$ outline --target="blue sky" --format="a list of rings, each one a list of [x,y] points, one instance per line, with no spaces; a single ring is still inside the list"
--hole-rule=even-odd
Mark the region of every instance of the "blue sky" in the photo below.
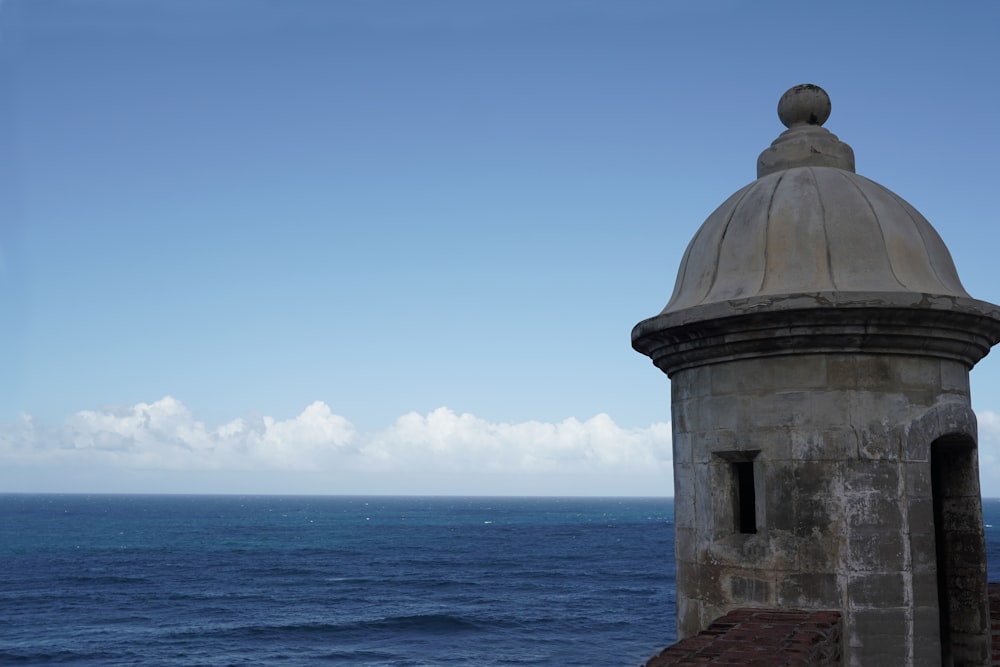
[[[755,157],[780,133],[776,100],[790,86],[808,81],[825,87],[834,102],[827,128],[854,147],[859,171],[905,197],[933,223],[952,251],[965,286],[977,298],[1000,303],[1000,287],[992,272],[999,233],[995,212],[1000,6],[993,2],[941,3],[524,0],[520,1],[5,0],[0,12],[0,490],[372,493],[670,494],[669,383],[629,342],[630,328],[665,305],[686,243],[713,209],[755,176]],[[983,492],[1000,497],[1000,361],[988,356],[973,372],[974,406],[980,416]]]

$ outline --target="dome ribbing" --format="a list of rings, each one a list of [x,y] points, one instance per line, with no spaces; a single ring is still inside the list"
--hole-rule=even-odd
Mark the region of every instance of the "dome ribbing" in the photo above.
[[[704,304],[763,295],[779,295],[803,292],[856,291],[910,292],[967,297],[945,244],[927,220],[908,203],[884,187],[854,173],[830,167],[797,167],[766,175],[735,193],[707,219],[690,243],[682,261],[673,295],[664,313]]]
[[[962,361],[971,367],[1000,337],[1000,309],[971,297],[963,287],[947,247],[929,222],[911,205],[887,188],[855,173],[853,149],[821,126],[832,108],[824,90],[809,84],[789,89],[778,104],[779,117],[788,128],[758,157],[758,179],[733,194],[702,224],[683,255],[672,297],[659,315],[641,322],[632,331],[633,348],[647,355],[665,372],[722,359],[836,349],[891,352],[905,349]]]
[[[664,313],[704,304],[760,295],[778,295],[804,292],[857,291],[911,292],[967,297],[947,248],[929,222],[907,202],[881,185],[854,173],[853,150],[820,126],[830,114],[829,99],[821,87],[806,85],[790,89],[779,102],[779,116],[789,128],[758,159],[759,179],[738,191],[709,216],[687,248],[679,271],[674,293]]]

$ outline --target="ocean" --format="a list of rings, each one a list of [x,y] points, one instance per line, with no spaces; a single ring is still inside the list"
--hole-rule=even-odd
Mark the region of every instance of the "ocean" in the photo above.
[[[636,667],[675,639],[672,503],[669,499],[640,499],[54,495],[0,495],[0,664],[45,665],[350,665],[354,667],[566,665]]]
[[[578,665],[588,667],[635,667],[675,640],[672,500],[644,499],[55,495],[0,495],[0,664],[47,665],[349,665],[354,667]],[[991,581],[1000,580],[1000,499],[983,501]]]

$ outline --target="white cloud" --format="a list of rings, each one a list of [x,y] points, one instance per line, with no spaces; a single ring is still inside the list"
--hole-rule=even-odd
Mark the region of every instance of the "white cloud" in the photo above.
[[[979,459],[982,493],[984,497],[1000,497],[1000,413],[988,410],[977,412],[979,444]]]
[[[12,423],[0,424],[0,467],[13,466],[41,471],[50,466],[80,466],[88,470],[125,471],[257,472],[402,476],[482,475],[538,477],[548,475],[660,476],[669,489],[670,457],[670,424],[656,423],[644,429],[620,428],[606,413],[581,421],[573,417],[557,423],[494,423],[470,414],[457,414],[444,406],[425,415],[406,413],[382,432],[361,433],[345,418],[333,413],[325,403],[316,401],[294,418],[278,420],[271,417],[237,418],[216,427],[205,426],[180,401],[168,396],[157,401],[120,408],[81,411],[69,417],[61,427],[45,427],[26,415]],[[434,492],[448,492],[435,486]]]
[[[618,426],[604,413],[582,422],[572,417],[556,424],[531,421],[513,424],[491,422],[469,414],[457,414],[446,408],[439,408],[425,416],[414,413],[405,414],[386,430],[371,435],[360,449],[365,465],[377,468],[403,465],[421,470],[433,469],[456,471],[473,469],[482,471],[505,472],[554,473],[604,470],[622,473],[647,472],[670,463],[670,429],[668,424],[657,423],[646,429],[625,429]]]
[[[236,419],[212,430],[196,419],[180,401],[168,396],[152,403],[139,403],[130,407],[82,411],[72,415],[60,428],[47,428],[36,424],[34,419],[26,415],[0,431],[0,461],[43,464],[47,462],[98,462],[122,468],[184,470],[257,469],[316,470],[325,457],[350,443],[356,437],[352,425],[344,418],[333,414],[323,402],[313,403],[295,418],[280,422],[267,416],[257,420]]]
[[[531,421],[516,423],[493,422],[443,407],[426,414],[406,413],[382,431],[362,432],[319,400],[293,418],[241,417],[210,428],[179,401],[169,396],[156,401],[124,407],[77,412],[59,425],[46,425],[27,415],[0,425],[0,490],[145,490],[140,480],[156,480],[154,491],[418,493],[568,493],[669,495],[672,484],[670,424],[659,422],[644,428],[622,428],[604,413],[582,421],[573,417],[554,423]],[[1000,497],[1000,412],[978,411],[980,470],[984,497]],[[237,478],[239,486],[226,485]]]

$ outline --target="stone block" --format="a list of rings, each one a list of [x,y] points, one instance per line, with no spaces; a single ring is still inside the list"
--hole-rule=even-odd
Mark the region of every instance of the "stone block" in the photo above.
[[[699,421],[698,413],[699,405],[699,401],[695,399],[686,399],[673,402],[671,409],[672,428],[672,432],[675,438],[680,434],[689,434],[695,431]]]
[[[812,535],[806,534],[799,537],[796,552],[796,562],[802,571],[820,571],[829,570],[840,567],[844,558],[843,553],[846,549],[846,536],[840,531],[839,526],[830,526],[825,533],[814,528]]]
[[[696,422],[694,422],[694,430],[704,433],[719,430],[740,431],[743,425],[741,420],[744,398],[737,396],[706,396],[699,400],[699,405]]]
[[[774,566],[774,556],[769,549],[770,539],[762,533],[752,534],[737,533],[716,541],[712,546],[713,552],[720,561],[731,567],[746,568],[753,568],[771,570]]]
[[[847,588],[848,596],[848,608],[852,610],[886,610],[891,608],[903,606],[906,598],[904,591],[905,584],[902,574],[898,572],[891,573],[854,573],[848,574]]]
[[[930,446],[933,440],[939,436],[938,423],[936,416],[932,415],[913,421],[906,422],[903,426],[901,434],[902,444],[901,458],[908,463],[912,462],[927,465],[929,471],[930,455]]]
[[[703,557],[699,564],[699,596],[702,600],[715,604],[726,604],[728,599],[728,587],[723,585],[723,576],[728,568],[713,562],[709,559]]]
[[[683,512],[678,515],[678,505],[692,504],[696,493],[695,465],[675,459],[673,463],[673,480],[675,492],[675,521],[679,522],[681,518],[685,518],[689,516],[689,512]]]
[[[966,396],[970,394],[970,381],[969,371],[963,363],[955,361],[945,360],[941,360],[940,366],[941,387],[943,391],[948,392],[955,393]]]
[[[768,393],[778,390],[815,390],[828,386],[826,360],[824,355],[794,355],[743,360],[739,362],[737,390],[743,393]]]
[[[969,395],[964,393],[952,392],[939,392],[936,397],[937,402],[962,403],[969,403]]]
[[[854,456],[857,450],[857,436],[854,430],[848,427],[838,427],[813,431],[791,430],[788,435],[791,448],[791,457],[798,460],[813,461],[839,461]]]
[[[843,494],[839,491],[841,463],[814,463],[799,466],[796,471],[796,486],[793,500],[794,516],[793,531],[800,541],[799,554],[800,567],[808,564],[819,567],[838,557],[841,542],[845,534],[843,530]]]
[[[711,526],[713,535],[718,539],[738,532],[732,463],[723,459],[718,459],[705,467],[708,472],[706,485],[699,486],[700,494],[710,496],[704,500],[704,504],[710,513],[713,519]]]
[[[970,568],[955,573],[949,579],[949,583],[955,594],[970,603],[971,606],[976,606],[985,598],[984,594],[987,584],[985,580],[983,569],[977,568]]]
[[[730,599],[737,604],[751,603],[755,605],[766,605],[774,603],[772,582],[762,578],[749,576],[730,575],[728,579]]]
[[[968,591],[959,594],[953,597],[957,604],[957,611],[954,605],[950,617],[950,626],[953,631],[970,635],[974,635],[987,630],[990,620],[984,594]]]
[[[798,548],[802,541],[789,531],[769,528],[765,534],[768,561],[762,566],[772,570],[777,574],[798,570]]]
[[[703,629],[700,624],[701,608],[701,603],[696,599],[683,598],[679,596],[677,602],[676,610],[677,630],[678,639],[681,639],[695,635]]]
[[[690,491],[694,498],[695,505],[694,509],[696,518],[700,525],[710,530],[712,525],[711,519],[713,510],[712,499],[719,491],[711,485],[713,481],[710,472],[711,465],[705,463],[690,464],[687,479],[691,484]]]
[[[858,385],[859,369],[856,361],[858,356],[854,355],[839,355],[836,354],[827,356],[826,365],[827,377],[828,381],[827,385],[829,388],[843,390],[855,390]]]
[[[753,403],[754,415],[753,423],[758,427],[765,426],[782,426],[793,429],[821,431],[832,423],[844,423],[848,416],[847,409],[848,405],[844,395],[837,392],[815,390],[811,391],[789,391],[780,389],[766,396],[766,400],[760,400]]]
[[[672,452],[672,460],[675,464],[679,463],[684,464],[690,463],[692,459],[692,443],[698,439],[687,433],[679,433],[675,430],[672,435],[672,440],[671,444]]]
[[[794,477],[795,491],[798,496],[829,495],[841,480],[843,473],[843,464],[839,462],[817,461],[799,461],[794,466]]]
[[[908,635],[908,624],[905,611],[901,609],[873,609],[852,611],[846,617],[846,644],[852,648],[864,648],[865,665],[906,665],[908,652],[905,639]]]
[[[693,561],[697,558],[698,547],[696,534],[694,530],[687,528],[675,528],[674,553],[676,560]]]
[[[895,366],[892,361],[881,356],[856,354],[858,355],[831,355],[826,359],[828,386],[836,388],[853,390],[862,389],[871,389],[882,390],[893,387],[897,384],[897,377],[895,371]]]
[[[904,536],[897,530],[873,528],[869,529],[851,529],[848,541],[849,548],[847,559],[849,569],[853,572],[881,572],[897,570],[902,570],[909,564],[904,561]]]
[[[857,388],[881,391],[898,387],[900,383],[899,374],[900,361],[905,363],[906,357],[898,357],[888,358],[884,356],[868,355],[856,355],[854,359],[857,375]]]
[[[982,530],[982,516],[981,499],[977,497],[950,497],[942,500],[942,516],[944,524],[951,530],[965,531],[977,533]]]
[[[963,569],[969,569],[978,570],[985,567],[985,551],[983,534],[979,532],[957,532],[949,535],[947,540],[949,557],[948,563],[949,569],[955,571]]]
[[[859,530],[872,529],[899,534],[907,527],[904,523],[902,511],[897,497],[878,491],[851,494],[846,498],[845,507],[846,527],[852,532]]]
[[[869,426],[858,431],[857,444],[857,451],[860,458],[880,460],[899,460],[903,449],[899,432],[893,428],[887,428],[880,424],[876,426],[869,424]]]
[[[931,469],[929,461],[916,461],[908,460],[902,465],[905,482],[905,487],[906,495],[911,498],[930,498],[932,495],[932,488]]]
[[[790,509],[794,514],[794,520],[793,529],[796,535],[803,539],[807,539],[834,534],[845,534],[842,527],[843,517],[843,511],[839,502],[825,494],[822,489],[817,490],[813,489],[808,492],[801,492],[794,499],[794,503]]]
[[[918,607],[913,612],[913,628],[914,654],[927,653],[936,656],[940,656],[940,643],[939,639],[940,629],[940,619],[937,605],[928,607]]]
[[[678,598],[695,598],[700,596],[700,569],[699,564],[695,561],[682,560],[678,557],[676,564],[677,569],[676,573],[677,589],[677,594]]]
[[[938,430],[936,435],[961,433],[969,435],[974,440],[976,432],[976,421],[975,416],[968,403],[942,403],[937,411],[937,424]]]
[[[758,489],[758,493],[763,499],[764,515],[762,523],[766,523],[766,530],[792,530],[794,526],[794,499],[797,493],[794,475],[794,469],[790,464],[778,462],[772,463],[764,464],[765,482],[762,489]]]
[[[912,534],[933,534],[934,530],[934,518],[933,499],[929,497],[912,497],[908,499],[907,508],[907,517],[909,532]]]
[[[795,476],[794,485],[796,525],[808,530],[813,524],[826,531],[826,524],[835,518],[839,518],[843,502],[844,464],[839,461],[800,461],[795,466]]]
[[[696,367],[679,371],[672,376],[670,383],[672,403],[682,400],[697,398],[705,394],[709,385],[706,380],[708,372],[707,367]]]
[[[706,385],[707,393],[712,395],[719,396],[734,394],[741,391],[740,384],[741,373],[737,363],[725,363],[706,366],[706,377],[709,383]]]
[[[937,586],[936,571],[933,576],[924,574],[914,575],[912,578],[912,597],[914,608],[918,608],[934,609],[935,617],[937,616],[939,597]]]
[[[932,406],[941,394],[940,390],[937,388],[923,386],[909,387],[904,386],[900,388],[900,393],[906,400],[909,408],[924,408]]]
[[[953,633],[952,638],[952,646],[953,664],[958,665],[986,665],[991,663],[989,635],[981,632],[975,633]]]
[[[740,438],[736,431],[716,429],[709,432],[700,434],[692,450],[692,457],[695,462],[708,463],[712,461],[714,456],[719,452],[739,451],[741,449],[747,449],[745,437]]]
[[[840,578],[835,573],[811,572],[807,574],[790,573],[779,576],[776,581],[777,591],[777,602],[779,606],[791,608],[839,608],[841,603],[841,585]]]
[[[771,426],[760,428],[756,428],[751,432],[744,431],[740,435],[738,449],[749,450],[759,450],[765,454],[765,458],[770,461],[788,461],[793,459],[792,453],[791,432],[786,426]]]
[[[820,432],[810,430],[802,431],[789,429],[787,437],[789,442],[790,458],[798,460],[827,460],[828,454],[824,434]]]
[[[910,533],[911,568],[915,576],[929,573],[935,577],[937,569],[936,540],[933,532]]]
[[[913,357],[899,356],[894,361],[896,371],[900,385],[913,388],[921,388],[935,392],[940,389],[941,381],[941,365],[938,359],[926,357]]]
[[[675,489],[674,508],[674,524],[676,529],[682,529],[693,528],[697,521],[693,491],[691,484],[692,466],[674,466]],[[680,490],[686,492],[681,496]]]
[[[875,431],[889,429],[905,419],[911,410],[912,406],[907,396],[901,392],[890,392],[856,391],[849,394],[850,412],[852,423],[859,426],[859,430],[868,429]]]
[[[883,461],[867,459],[854,459],[845,462],[844,483],[844,490],[849,493],[867,493],[875,491],[896,497],[899,483],[899,465],[893,461]]]

